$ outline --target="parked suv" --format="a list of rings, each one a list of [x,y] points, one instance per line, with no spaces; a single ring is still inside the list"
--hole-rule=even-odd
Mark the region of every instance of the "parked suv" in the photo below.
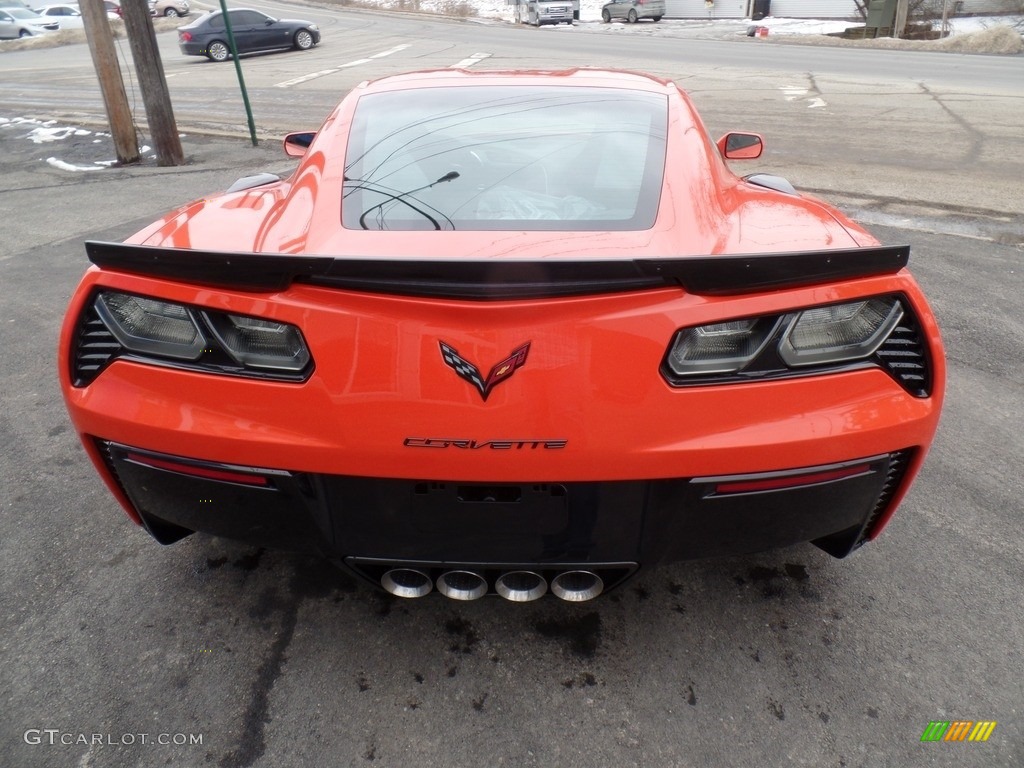
[[[602,7],[602,18],[605,23],[609,22],[613,19],[624,19],[632,24],[640,19],[649,19],[655,22],[660,21],[666,11],[666,0],[613,0]]]

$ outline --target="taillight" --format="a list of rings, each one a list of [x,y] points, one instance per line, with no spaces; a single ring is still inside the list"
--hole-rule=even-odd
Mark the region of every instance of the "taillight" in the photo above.
[[[179,42],[189,42],[193,39],[189,32],[179,31]]]
[[[86,310],[73,356],[75,361],[74,386],[87,386],[105,365],[120,357],[140,362],[210,373],[299,382],[308,379],[314,363],[301,332],[296,326],[274,320],[234,314],[110,290],[101,290],[95,297],[90,308]]]
[[[666,364],[673,374],[679,377],[734,373],[744,368],[759,354],[775,332],[780,321],[777,316],[723,322],[688,328],[677,333],[666,359]]]
[[[913,315],[909,307],[897,295],[873,297],[837,304],[794,310],[787,313],[729,320],[680,329],[674,336],[662,365],[662,374],[674,386],[759,380],[819,372],[842,367],[873,365],[882,367],[916,397],[928,397],[928,364],[925,348],[915,338]],[[904,379],[904,370],[911,376]]]
[[[793,367],[861,359],[872,355],[892,332],[904,315],[901,304],[895,297],[883,297],[802,311],[794,324],[790,325],[779,348],[779,355],[786,364]]]
[[[154,354],[182,360],[197,360],[202,354],[207,342],[194,317],[185,306],[133,295],[110,291],[98,294],[94,306],[100,318],[121,345],[127,349],[140,354]]]

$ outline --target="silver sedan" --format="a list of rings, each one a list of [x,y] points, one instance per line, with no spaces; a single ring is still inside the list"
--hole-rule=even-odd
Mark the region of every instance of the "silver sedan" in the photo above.
[[[602,7],[602,20],[607,23],[615,19],[623,19],[631,23],[635,22],[641,19],[649,19],[655,22],[660,21],[666,11],[666,0],[613,0]]]

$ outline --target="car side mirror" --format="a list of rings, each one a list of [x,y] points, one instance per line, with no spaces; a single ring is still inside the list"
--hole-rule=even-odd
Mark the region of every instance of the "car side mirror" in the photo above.
[[[316,135],[316,132],[310,131],[306,132],[295,132],[287,134],[283,140],[284,151],[287,156],[298,158],[304,156]]]
[[[717,146],[724,158],[732,160],[755,159],[761,156],[764,146],[763,138],[758,134],[750,133],[730,132],[721,137],[717,142]]]
[[[271,18],[267,18],[265,21],[265,26],[269,26],[275,23],[276,20]]]

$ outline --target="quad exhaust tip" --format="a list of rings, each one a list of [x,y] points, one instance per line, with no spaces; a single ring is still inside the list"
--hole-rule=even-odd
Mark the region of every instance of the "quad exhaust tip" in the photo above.
[[[597,598],[604,590],[604,582],[596,573],[584,570],[571,570],[560,573],[552,579],[550,585],[540,573],[527,570],[516,570],[503,573],[495,580],[495,591],[502,597],[513,602],[528,602],[539,599],[550,590],[556,597],[569,602],[582,602]],[[440,573],[435,584],[428,571],[410,567],[400,567],[387,570],[380,579],[381,586],[390,594],[403,598],[418,598],[429,594],[435,587],[443,595],[453,600],[470,601],[483,597],[488,591],[488,582],[482,574],[471,570],[456,569]]]
[[[436,587],[441,594],[452,599],[466,601],[478,599],[486,594],[488,590],[487,582],[482,575],[473,571],[463,570],[452,570],[443,573],[437,578]]]
[[[495,584],[496,591],[501,597],[514,602],[529,602],[540,598],[547,592],[548,586],[546,580],[539,574],[531,571],[519,570],[504,573],[499,576]]]
[[[573,570],[561,573],[554,578],[551,583],[551,591],[557,597],[568,602],[582,602],[595,598],[603,592],[604,584],[602,580],[596,573],[580,570]]]
[[[396,596],[406,598],[417,598],[425,596],[433,590],[433,583],[429,575],[417,569],[409,568],[396,568],[388,571],[381,577],[381,584],[386,591]]]

